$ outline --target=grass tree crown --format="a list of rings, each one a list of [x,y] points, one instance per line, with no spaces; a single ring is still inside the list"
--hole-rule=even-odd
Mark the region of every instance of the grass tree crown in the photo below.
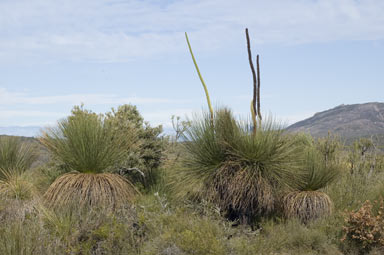
[[[110,167],[114,165],[122,159],[123,155],[121,148],[127,140],[123,140],[116,136],[110,124],[106,122],[103,116],[84,109],[81,107],[74,107],[70,116],[59,121],[56,127],[47,128],[39,139],[41,143],[49,149],[55,158],[62,162],[68,171],[76,171],[84,173],[102,173]]]

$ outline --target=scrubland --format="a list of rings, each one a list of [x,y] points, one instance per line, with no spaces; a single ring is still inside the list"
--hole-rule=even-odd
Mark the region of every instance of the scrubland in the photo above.
[[[103,115],[98,115],[81,107],[75,107],[70,116],[49,129],[45,129],[36,141],[24,141],[11,137],[0,137],[0,254],[261,254],[384,254],[384,154],[374,139],[357,139],[353,144],[345,145],[341,139],[332,135],[317,140],[305,134],[288,134],[272,120],[264,120],[254,131],[254,126],[233,116],[230,110],[224,108],[216,110],[214,115],[204,114],[191,120],[173,119],[175,134],[170,136],[162,135],[161,127],[152,127],[144,121],[135,106],[125,105]]]

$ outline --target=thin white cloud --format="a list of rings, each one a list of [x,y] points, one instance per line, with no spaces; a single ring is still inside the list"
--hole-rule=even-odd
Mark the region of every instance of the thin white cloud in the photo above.
[[[311,1],[289,0],[264,1],[260,0],[227,1],[219,0],[150,1],[71,0],[61,1],[31,0],[2,0],[0,4],[0,51],[3,61],[9,61],[16,58],[49,59],[84,61],[100,61],[107,62],[128,61],[137,57],[149,57],[154,55],[175,53],[185,50],[183,31],[190,32],[194,44],[201,49],[225,48],[239,40],[243,40],[243,29],[248,26],[256,43],[281,43],[285,44],[317,42],[340,40],[384,40],[384,0],[315,0]]]
[[[58,104],[62,104],[73,105],[83,103],[87,105],[124,104],[128,103],[136,105],[153,104],[174,103],[179,101],[165,98],[161,98],[139,97],[135,96],[131,97],[119,97],[118,95],[110,94],[73,94],[57,96],[33,96],[25,93],[15,92],[11,92],[4,88],[0,88],[0,105],[41,105]]]
[[[0,120],[7,118],[20,117],[26,117],[30,118],[37,117],[55,117],[63,115],[63,113],[55,112],[44,111],[32,110],[0,110]]]

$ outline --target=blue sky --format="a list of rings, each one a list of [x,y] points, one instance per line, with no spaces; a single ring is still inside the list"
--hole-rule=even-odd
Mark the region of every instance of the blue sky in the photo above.
[[[376,101],[383,102],[384,86],[384,0],[272,0],[268,1],[252,0],[229,1],[223,0],[187,0],[171,1],[147,0],[0,0],[0,126],[41,126],[50,125],[69,114],[72,107],[81,103],[87,108],[97,112],[105,112],[124,103],[135,104],[146,119],[154,125],[161,124],[170,127],[170,116],[177,115],[183,117],[206,107],[204,92],[197,76],[185,41],[184,32],[188,32],[195,55],[215,105],[227,105],[244,118],[248,116],[252,90],[252,78],[247,57],[244,29],[249,27],[253,55],[260,54],[261,61],[261,107],[264,114],[269,114],[286,123],[291,123],[311,116],[315,113],[343,104],[350,104]]]

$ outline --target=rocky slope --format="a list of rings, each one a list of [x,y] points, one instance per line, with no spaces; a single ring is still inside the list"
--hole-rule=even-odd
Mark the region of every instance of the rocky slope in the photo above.
[[[326,136],[329,131],[347,139],[351,138],[376,135],[384,135],[384,103],[373,102],[373,103],[346,105],[341,105],[329,110],[317,113],[312,117],[296,123],[288,127],[287,130],[291,132],[306,132],[311,134],[316,137]]]

